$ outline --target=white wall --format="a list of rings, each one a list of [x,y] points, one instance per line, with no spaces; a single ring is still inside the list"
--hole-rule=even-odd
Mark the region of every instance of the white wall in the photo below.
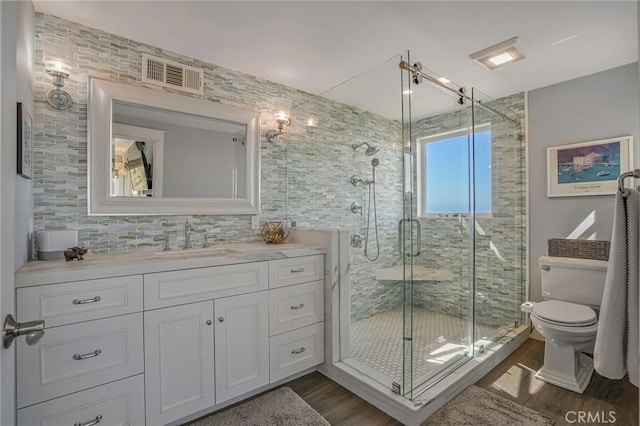
[[[23,102],[29,111],[33,113],[33,33],[34,11],[31,1],[0,1],[0,123],[0,168],[1,172],[0,187],[0,263],[0,308],[1,318],[10,313],[15,315],[14,280],[13,272],[26,261],[27,253],[26,237],[28,228],[28,219],[32,213],[31,181],[24,181],[16,175],[17,153],[17,101]],[[15,350],[3,350],[0,359],[0,424],[5,425],[15,424]]]
[[[18,9],[18,24],[16,60],[17,64],[17,75],[16,88],[17,102],[22,102],[25,110],[33,117],[34,113],[34,10],[31,1],[20,1]],[[28,260],[30,244],[28,239],[29,227],[29,221],[33,214],[32,181],[16,175],[15,180],[15,208],[16,212],[15,219],[15,245],[16,249],[15,258],[15,269],[19,268]]]
[[[232,140],[233,134],[179,126],[170,126],[165,134],[163,176],[163,196],[170,197],[191,197],[232,198],[235,144]]]
[[[164,142],[162,192],[162,197],[193,197],[216,198],[233,198],[233,170],[236,163],[235,154],[235,144],[232,140],[234,134],[204,129],[183,126],[135,117],[130,117],[121,114],[114,117],[114,121],[123,124],[137,126],[164,131]]]
[[[595,222],[583,233],[582,238],[586,238],[595,233],[596,239],[610,240],[613,217],[614,195],[547,198],[546,148],[570,143],[630,135],[634,137],[635,166],[640,168],[640,138],[639,129],[640,103],[638,62],[532,91],[528,95],[530,222],[530,300],[541,300],[540,273],[537,262],[538,257],[547,253],[547,240],[551,238],[565,238],[591,214],[595,213]]]

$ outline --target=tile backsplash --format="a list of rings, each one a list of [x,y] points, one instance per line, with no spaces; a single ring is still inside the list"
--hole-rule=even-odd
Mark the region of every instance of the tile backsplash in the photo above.
[[[242,242],[260,240],[259,231],[251,230],[251,217],[246,215],[174,216],[87,216],[87,79],[92,76],[138,86],[149,86],[141,81],[142,54],[147,53],[192,66],[204,69],[204,99],[261,113],[262,133],[273,126],[273,107],[278,98],[291,99],[294,106],[291,125],[278,143],[271,144],[261,137],[261,221],[271,220],[286,221],[289,217],[300,225],[341,226],[344,205],[338,193],[345,191],[347,181],[337,180],[335,173],[315,173],[321,164],[338,168],[345,167],[354,154],[349,144],[369,141],[378,134],[386,134],[396,123],[355,108],[285,86],[81,25],[39,12],[36,16],[36,63],[35,76],[36,98],[34,117],[34,224],[36,230],[77,229],[79,234],[79,243],[96,252],[113,252],[160,248],[162,243],[153,241],[155,235],[167,233],[175,246],[183,240],[183,224],[187,219],[194,224],[194,244],[199,244],[205,232],[215,235],[219,241]],[[53,110],[43,101],[46,91],[51,89],[50,77],[44,72],[41,45],[37,35],[50,33],[64,37],[74,46],[73,71],[65,89],[73,96],[74,104],[68,111]],[[303,126],[308,115],[313,115],[319,124],[311,133]],[[179,93],[184,96],[201,96]]]
[[[396,248],[398,220],[403,217],[403,151],[401,123],[359,109],[289,87],[38,12],[35,21],[36,44],[35,60],[34,163],[33,197],[35,230],[76,229],[80,243],[94,252],[118,252],[140,250],[162,250],[163,243],[154,241],[155,235],[168,234],[174,247],[183,243],[184,224],[187,219],[194,225],[193,246],[202,244],[205,232],[221,242],[244,242],[261,240],[259,232],[251,229],[251,217],[247,215],[147,216],[87,216],[87,80],[91,76],[137,86],[149,86],[141,81],[142,54],[146,53],[204,69],[204,96],[178,93],[261,113],[262,134],[273,127],[273,108],[280,97],[293,100],[292,123],[278,142],[272,144],[261,138],[261,220],[294,222],[300,227],[337,227],[366,236],[366,209],[370,194],[368,186],[354,186],[349,182],[352,175],[370,179],[372,158],[352,149],[351,145],[366,142],[379,146],[376,186],[380,256],[375,262],[367,260],[363,249],[351,248],[351,312],[354,320],[399,307],[404,299],[402,284],[375,280],[377,270],[402,263]],[[523,288],[524,242],[519,239],[524,227],[524,145],[510,134],[501,133],[501,124],[497,124],[494,166],[499,178],[494,184],[494,203],[501,213],[479,221],[490,237],[478,244],[477,292],[497,295],[490,302],[478,296],[478,311],[489,323],[501,325],[517,314],[510,310],[500,313],[495,308],[506,301],[516,309]],[[425,252],[416,264],[453,270],[455,282],[416,286],[413,301],[417,305],[460,316],[466,315],[468,271],[465,241],[469,239],[454,219],[423,221]],[[52,88],[50,77],[44,73],[39,34],[54,34],[65,37],[75,46],[73,70],[66,88],[74,99],[74,105],[67,111],[54,110],[43,101],[46,92]],[[447,130],[449,116],[442,115],[415,123],[414,130],[436,128]],[[521,94],[505,99],[509,107],[523,114],[525,98]],[[351,213],[350,207],[354,200],[362,204],[364,215]],[[373,232],[368,245],[369,258],[376,253]],[[317,120],[317,127],[307,129],[304,125],[310,115]],[[501,251],[505,261],[497,262],[491,243]],[[398,68],[392,60],[386,66]],[[502,232],[509,228],[510,236]]]

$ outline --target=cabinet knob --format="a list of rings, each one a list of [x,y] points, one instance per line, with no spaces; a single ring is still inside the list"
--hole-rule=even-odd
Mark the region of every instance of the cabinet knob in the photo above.
[[[212,325],[212,321],[211,320],[207,320],[206,323],[208,325]]]
[[[223,321],[224,323],[224,318],[222,317],[220,317],[219,316],[218,321],[222,323]]]

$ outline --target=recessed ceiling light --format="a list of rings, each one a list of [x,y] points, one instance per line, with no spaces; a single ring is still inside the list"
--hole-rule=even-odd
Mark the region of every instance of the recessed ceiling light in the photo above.
[[[506,52],[489,58],[489,61],[495,65],[498,66],[514,60],[514,58],[510,53]]]
[[[518,37],[514,37],[510,39],[469,55],[470,58],[478,61],[491,70],[508,63],[514,62],[526,58],[518,49],[516,44]]]
[[[451,83],[450,82],[450,80],[444,77],[440,77],[437,79],[440,83],[445,84]]]
[[[408,90],[404,90],[403,93],[405,95],[407,95],[412,94],[412,90],[406,89]]]

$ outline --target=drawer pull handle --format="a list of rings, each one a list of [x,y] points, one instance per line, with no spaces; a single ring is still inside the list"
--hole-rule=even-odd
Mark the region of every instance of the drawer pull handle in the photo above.
[[[289,271],[292,273],[301,273],[305,271],[305,269],[301,267],[299,268],[294,268]]]
[[[72,426],[93,426],[101,422],[101,421],[103,417],[102,415],[97,415],[94,419],[83,423],[79,422],[74,423],[74,425]]]
[[[96,349],[95,351],[87,354],[82,355],[78,354],[74,354],[73,357],[74,360],[81,360],[96,357],[102,353],[101,349]]]
[[[304,347],[299,348],[301,349],[294,349],[290,352],[293,354],[298,354],[302,353],[306,351],[306,348]]]
[[[290,309],[295,310],[300,309],[305,307],[305,304],[303,303],[298,304],[300,305],[292,305],[291,304]]]
[[[74,305],[80,305],[84,304],[93,303],[101,301],[101,297],[99,296],[95,296],[94,298],[88,299],[82,299],[84,300],[78,299],[74,299],[73,302]]]

